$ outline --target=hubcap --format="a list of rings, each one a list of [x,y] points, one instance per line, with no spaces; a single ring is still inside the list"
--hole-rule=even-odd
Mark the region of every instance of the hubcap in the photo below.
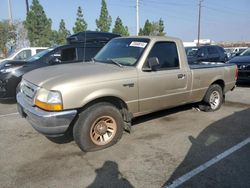
[[[117,125],[115,119],[110,116],[101,116],[103,117],[99,117],[92,125],[90,131],[90,135],[92,142],[96,144],[97,145],[104,145],[110,142],[114,137],[116,133],[117,129]]]
[[[221,98],[220,100],[220,95],[218,91],[213,91],[211,95],[210,94],[210,98],[209,103],[211,107],[213,110],[217,108],[219,106],[220,102]]]

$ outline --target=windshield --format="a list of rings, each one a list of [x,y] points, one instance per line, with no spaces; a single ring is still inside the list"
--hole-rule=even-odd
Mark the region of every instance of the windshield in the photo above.
[[[46,49],[38,53],[33,56],[31,56],[28,60],[28,62],[31,62],[39,59],[54,49],[55,48],[48,48],[50,49]]]
[[[114,39],[111,41],[105,46],[102,49],[95,57],[94,60],[103,63],[108,63],[115,62],[121,65],[126,66],[134,66],[142,54],[144,50],[149,42],[149,39],[141,38],[117,38],[119,39]]]
[[[186,47],[185,49],[187,57],[188,56],[196,56],[197,52],[198,52],[198,48],[196,47]]]
[[[250,48],[247,49],[240,54],[240,56],[250,56]]]

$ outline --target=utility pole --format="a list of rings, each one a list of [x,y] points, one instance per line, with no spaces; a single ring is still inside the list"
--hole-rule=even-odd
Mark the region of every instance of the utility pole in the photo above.
[[[26,12],[28,15],[29,9],[29,1],[27,0],[25,0],[26,4]]]
[[[8,0],[8,5],[9,19],[9,25],[12,25],[13,23],[12,10],[11,0]]]
[[[203,0],[199,0],[199,10],[198,23],[198,41],[197,45],[199,46],[200,42],[200,27],[201,13],[201,6],[202,8],[201,3]]]
[[[136,35],[139,35],[139,0],[136,0]]]

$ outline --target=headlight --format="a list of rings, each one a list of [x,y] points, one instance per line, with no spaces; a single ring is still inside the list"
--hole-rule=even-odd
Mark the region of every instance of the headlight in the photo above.
[[[1,73],[6,73],[13,72],[21,67],[13,67],[11,68],[4,68],[0,70]]]
[[[42,88],[38,90],[36,95],[35,98],[34,102],[36,106],[42,109],[49,111],[61,111],[63,108],[63,106],[61,94],[59,91],[49,91],[43,88]]]

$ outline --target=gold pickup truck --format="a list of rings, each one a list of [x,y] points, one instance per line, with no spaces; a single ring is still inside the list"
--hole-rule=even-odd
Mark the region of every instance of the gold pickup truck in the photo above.
[[[202,63],[194,65],[188,65],[186,56],[182,41],[176,38],[168,37],[120,37],[112,40],[99,52],[91,62],[86,62],[48,67],[35,70],[25,75],[21,83],[17,97],[19,113],[28,120],[34,129],[48,137],[57,137],[62,136],[71,131],[73,135],[74,140],[83,151],[92,151],[102,149],[110,146],[116,143],[121,137],[124,129],[130,131],[131,121],[134,117],[168,108],[190,103],[198,103],[202,111],[215,111],[219,109],[224,101],[225,93],[234,89],[237,76],[237,69],[236,65],[230,64]]]

